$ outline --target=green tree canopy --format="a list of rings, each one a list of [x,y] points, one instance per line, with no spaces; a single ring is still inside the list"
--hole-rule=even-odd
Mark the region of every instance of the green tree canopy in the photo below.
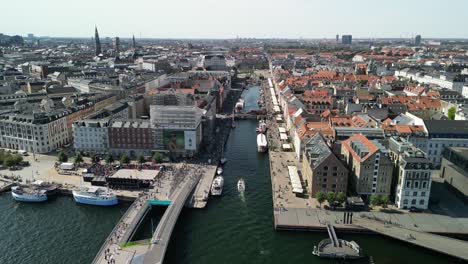
[[[146,162],[146,160],[144,156],[143,155],[139,155],[137,159],[139,164],[142,164]]]
[[[105,160],[107,164],[112,164],[114,162],[114,158],[111,154],[107,154]]]
[[[345,193],[341,192],[340,192],[336,194],[336,201],[340,203],[341,204],[345,202],[346,201],[346,197]]]
[[[321,207],[321,205],[326,199],[326,194],[322,192],[317,192],[315,196],[315,197],[319,203],[320,205]]]
[[[82,163],[84,161],[82,155],[79,153],[77,153],[74,158],[75,163],[78,164]]]
[[[120,163],[123,164],[129,164],[130,162],[130,158],[125,154],[123,154],[120,158]]]
[[[370,199],[370,201],[373,206],[380,205],[382,202],[382,196],[380,195],[372,195]]]
[[[336,199],[336,194],[333,192],[328,192],[326,195],[327,200],[329,204],[332,204]]]
[[[64,151],[60,151],[58,154],[58,161],[61,162],[67,162],[68,160],[68,156]]]
[[[154,162],[155,161],[157,163],[161,163],[163,161],[164,157],[164,155],[162,153],[158,152],[154,153],[154,154],[152,158]]]
[[[447,115],[450,120],[454,120],[455,119],[456,109],[455,107],[450,107],[452,108],[449,108]]]

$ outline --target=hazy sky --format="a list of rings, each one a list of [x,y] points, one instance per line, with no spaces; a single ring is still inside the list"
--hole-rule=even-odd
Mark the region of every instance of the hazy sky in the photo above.
[[[230,0],[83,0],[17,0],[3,2],[0,14],[0,32],[7,34],[17,34],[24,35],[31,33],[41,36],[91,37],[94,33],[94,25],[97,25],[101,36],[112,36],[129,37],[133,34],[137,37],[175,38],[229,38],[242,37],[333,38],[337,34],[351,34],[355,37],[410,37],[420,33],[423,37],[451,37],[468,38],[468,0],[448,0],[444,1],[426,0]]]

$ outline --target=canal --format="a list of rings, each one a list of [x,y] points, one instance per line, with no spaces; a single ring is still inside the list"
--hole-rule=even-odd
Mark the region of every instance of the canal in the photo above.
[[[225,148],[225,156],[228,160],[224,168],[225,185],[222,197],[210,199],[206,209],[184,209],[177,223],[166,256],[165,263],[179,264],[186,263],[199,264],[240,263],[345,263],[317,258],[311,254],[314,245],[328,236],[324,233],[275,231],[273,225],[272,199],[268,155],[256,152],[256,122],[252,120],[240,120],[230,135]],[[73,264],[90,263],[103,242],[129,204],[122,204],[116,207],[104,208],[75,204],[71,197],[59,197],[43,204],[32,204],[16,203],[8,193],[0,195],[0,263],[36,263],[40,264],[65,263]],[[340,237],[358,242],[368,255],[373,256],[374,261],[379,264],[402,263],[453,263],[457,260],[380,236],[356,235],[345,235],[338,233]],[[137,234],[136,240],[148,238],[164,211],[162,207],[149,214],[152,219],[147,219]],[[247,109],[254,110],[258,94],[258,88],[250,88],[244,95]],[[241,176],[245,179],[247,188],[244,196],[238,193],[236,183]]]

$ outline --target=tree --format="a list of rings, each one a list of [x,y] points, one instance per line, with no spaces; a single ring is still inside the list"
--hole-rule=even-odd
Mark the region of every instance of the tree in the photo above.
[[[120,163],[123,164],[129,164],[130,162],[130,158],[125,154],[123,154],[120,159]]]
[[[157,163],[161,163],[163,161],[164,157],[164,155],[162,153],[158,152],[154,153],[154,154],[152,158],[154,162],[155,161]]]
[[[68,156],[64,151],[60,151],[58,154],[58,161],[64,163],[62,162],[67,162],[68,160]]]
[[[15,160],[13,156],[7,156],[4,160],[4,166],[9,167],[15,166],[17,163],[16,164]]]
[[[389,197],[386,195],[385,195],[381,197],[381,204],[385,207],[388,205],[389,201]]]
[[[315,196],[315,197],[319,203],[320,204],[320,208],[322,204],[326,199],[326,194],[322,192],[317,192]]]
[[[450,120],[454,120],[455,118],[456,108],[454,107],[450,107],[452,108],[449,108],[447,115]]]
[[[336,194],[336,198],[335,198],[337,202],[341,204],[345,202],[346,200],[346,195],[342,192],[340,192]]]
[[[79,153],[77,153],[74,158],[75,163],[78,164],[82,163],[84,161],[82,155]]]
[[[333,192],[329,192],[326,194],[326,198],[329,204],[331,205],[336,199],[336,194]]]
[[[372,195],[370,199],[370,201],[373,206],[380,205],[382,202],[382,196],[380,195]]]
[[[139,155],[137,159],[139,164],[141,165],[146,162],[146,160],[144,156],[143,155]]]
[[[112,164],[114,162],[114,158],[111,154],[107,154],[106,158],[105,159],[106,163],[108,164]]]

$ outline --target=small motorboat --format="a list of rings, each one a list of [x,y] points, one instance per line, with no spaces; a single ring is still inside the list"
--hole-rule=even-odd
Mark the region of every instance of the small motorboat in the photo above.
[[[246,187],[245,184],[245,182],[242,178],[238,180],[237,187],[239,192],[244,192]]]
[[[227,159],[225,158],[221,158],[220,162],[222,166],[223,165],[227,162]]]
[[[223,173],[223,168],[222,167],[218,167],[217,170],[217,174],[220,175]]]

